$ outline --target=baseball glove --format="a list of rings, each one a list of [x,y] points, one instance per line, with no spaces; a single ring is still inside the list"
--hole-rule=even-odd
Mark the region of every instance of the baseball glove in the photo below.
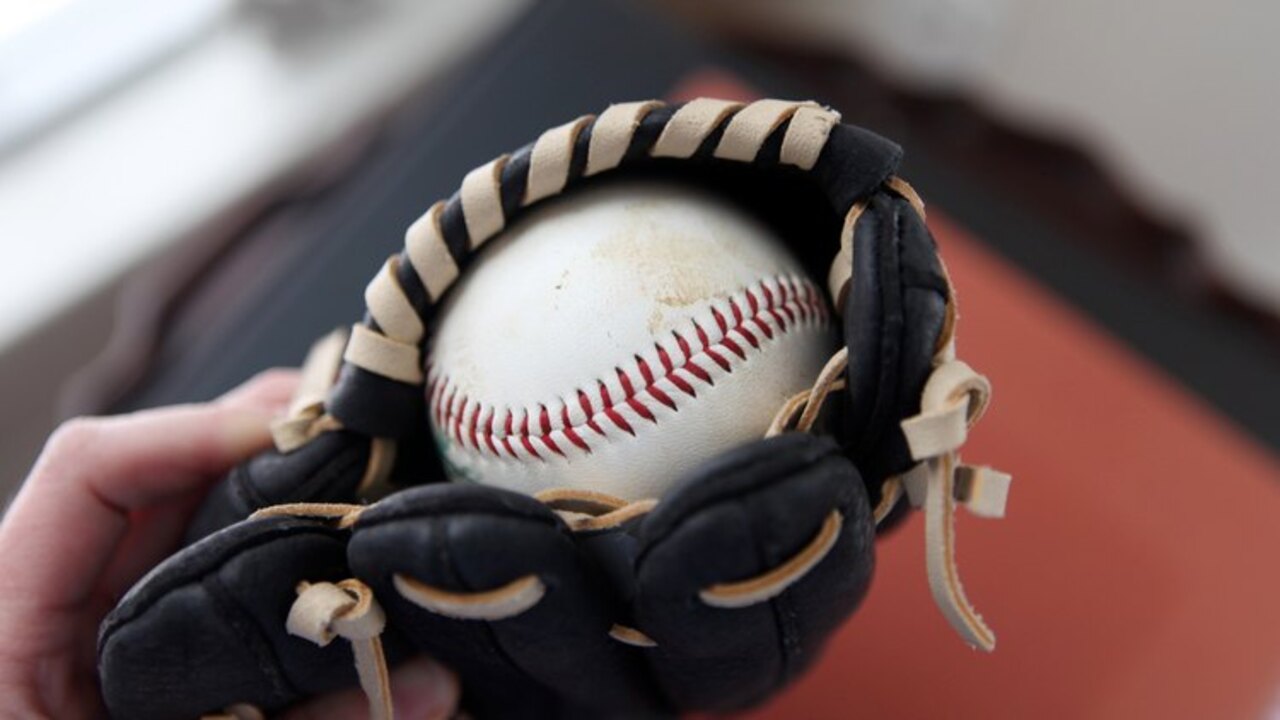
[[[959,464],[957,452],[987,404],[989,384],[955,356],[956,300],[913,189],[894,175],[901,150],[873,133],[840,123],[836,112],[808,102],[697,100],[674,106],[655,101],[618,104],[544,132],[535,142],[467,173],[456,195],[431,207],[407,232],[404,251],[390,259],[366,289],[367,316],[348,333],[327,338],[312,350],[290,416],[275,427],[276,448],[240,465],[214,489],[189,530],[188,545],[138,583],[103,623],[98,641],[101,685],[109,710],[118,718],[262,717],[308,696],[359,681],[369,696],[372,717],[391,717],[386,667],[407,654],[428,653],[454,668],[463,680],[465,708],[475,716],[660,715],[747,707],[776,692],[817,659],[824,641],[859,605],[872,579],[875,534],[912,506],[925,510],[928,578],[939,607],[967,643],[991,651],[996,639],[964,596],[955,567],[952,517],[958,503],[984,517],[1003,515],[1008,476]],[[812,275],[826,278],[844,342],[811,385],[780,408],[765,437],[720,454],[658,498],[627,502],[602,493],[563,488],[527,495],[482,485],[448,483],[427,431],[424,359],[440,303],[488,242],[533,204],[576,188],[625,176],[662,177],[714,189],[774,224]]]

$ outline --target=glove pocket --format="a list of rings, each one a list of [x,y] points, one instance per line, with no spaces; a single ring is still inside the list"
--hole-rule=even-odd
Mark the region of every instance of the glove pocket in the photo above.
[[[409,489],[386,499],[365,513],[357,524],[349,550],[352,570],[375,590],[391,621],[423,651],[455,669],[463,679],[464,703],[473,714],[542,716],[571,713],[594,715],[622,708],[648,708],[655,698],[640,657],[608,636],[616,616],[616,599],[597,569],[582,556],[561,519],[534,498],[494,488],[464,485],[440,485]]]
[[[816,658],[827,636],[856,609],[867,591],[873,567],[873,523],[860,474],[830,439],[789,433],[739,448],[704,465],[659,503],[640,528],[641,550],[636,562],[636,628],[654,642],[646,651],[653,675],[670,702],[682,710],[728,710],[755,704],[783,686]]]

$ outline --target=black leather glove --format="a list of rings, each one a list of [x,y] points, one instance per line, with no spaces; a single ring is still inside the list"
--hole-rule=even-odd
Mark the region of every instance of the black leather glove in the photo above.
[[[352,654],[375,713],[387,713],[385,664],[407,653],[426,652],[460,672],[467,711],[479,716],[651,716],[746,707],[769,697],[816,660],[827,637],[856,609],[868,589],[874,563],[872,537],[912,505],[925,508],[930,582],[941,609],[967,642],[989,651],[995,639],[965,599],[954,568],[951,519],[957,502],[984,516],[1002,515],[1008,476],[958,464],[957,451],[988,401],[988,382],[954,358],[955,300],[914,191],[894,175],[899,148],[811,103],[761,101],[747,105],[702,99],[682,105],[628,102],[554,130],[477,174],[410,229],[404,252],[391,260],[365,293],[370,312],[348,338],[329,339],[315,350],[290,418],[277,427],[277,449],[246,462],[214,489],[188,533],[191,544],[139,582],[103,624],[98,648],[103,692],[114,716],[178,718],[277,710],[308,696],[356,680]],[[634,502],[566,489],[527,496],[487,486],[447,483],[426,430],[422,362],[439,303],[489,237],[470,237],[468,229],[504,226],[477,218],[484,212],[508,223],[522,213],[538,143],[563,143],[562,163],[533,169],[563,173],[563,192],[618,176],[665,177],[712,187],[779,226],[810,274],[829,277],[832,303],[842,317],[843,344],[810,389],[780,409],[767,437],[729,450],[691,473],[660,498]],[[662,136],[676,136],[678,152],[652,152]]]

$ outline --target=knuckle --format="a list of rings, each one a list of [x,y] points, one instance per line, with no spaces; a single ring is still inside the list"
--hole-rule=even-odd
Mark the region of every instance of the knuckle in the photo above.
[[[74,468],[87,451],[101,443],[105,419],[98,417],[86,417],[73,418],[61,423],[48,438],[31,471],[30,480],[38,480],[45,481],[64,476],[68,470]]]
[[[54,431],[46,445],[45,454],[51,456],[59,456],[67,454],[73,454],[97,442],[102,432],[104,420],[98,417],[83,416],[70,419],[60,424]]]

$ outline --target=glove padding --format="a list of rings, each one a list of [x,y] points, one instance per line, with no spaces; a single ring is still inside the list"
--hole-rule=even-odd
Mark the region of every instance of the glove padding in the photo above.
[[[269,517],[247,520],[215,533],[168,560],[127,596],[104,624],[100,644],[104,691],[113,714],[141,718],[187,718],[248,703],[271,712],[312,694],[356,682],[349,651],[290,636],[285,624],[300,584],[354,578],[373,590],[396,635],[460,672],[470,711],[499,717],[565,715],[663,715],[687,708],[727,710],[751,705],[777,690],[816,659],[825,639],[860,603],[871,579],[874,524],[859,474],[830,439],[792,432],[729,452],[684,481],[650,512],[612,523],[570,522],[536,498],[482,486],[439,484],[401,491],[362,511],[348,530],[316,517]]]

